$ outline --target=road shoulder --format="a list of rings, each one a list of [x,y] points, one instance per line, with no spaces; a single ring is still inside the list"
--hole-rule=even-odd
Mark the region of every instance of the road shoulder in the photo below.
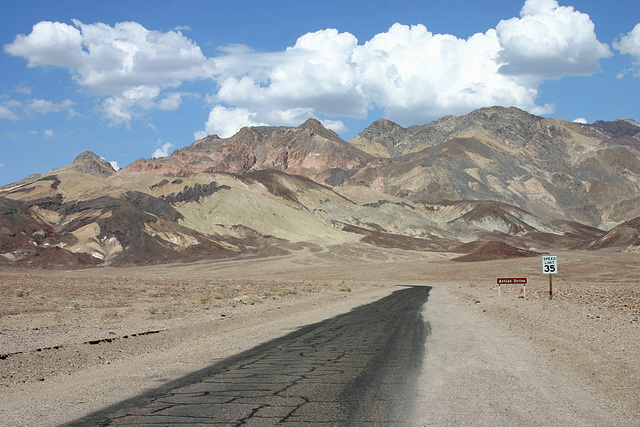
[[[498,301],[490,289],[467,289],[454,285],[434,287],[423,310],[424,321],[430,324],[431,333],[427,340],[423,370],[418,383],[418,398],[412,424],[417,426],[498,425],[522,426],[535,425],[635,425],[637,419],[630,402],[623,398],[616,399],[600,387],[601,383],[587,381],[583,372],[574,366],[562,368],[560,363],[553,360],[557,352],[577,352],[572,341],[579,338],[577,330],[567,332],[568,336],[555,338],[566,341],[556,348],[546,349],[549,343],[544,340],[548,330],[543,327],[536,330],[526,328],[531,321],[521,319],[539,318],[543,301],[527,301],[513,296]],[[567,324],[560,312],[568,307],[548,306],[544,324]]]

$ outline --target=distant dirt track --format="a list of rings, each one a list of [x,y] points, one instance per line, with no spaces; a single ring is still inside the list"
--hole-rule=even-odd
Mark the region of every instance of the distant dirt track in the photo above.
[[[421,369],[426,338],[429,333],[429,325],[422,320],[421,311],[431,288],[426,286],[401,289],[378,301],[355,309],[349,313],[309,326],[260,346],[169,384],[149,394],[135,398],[69,424],[73,426],[106,425],[167,425],[171,424],[270,425],[284,423],[299,425],[316,425],[320,423],[334,425],[406,425],[412,413],[416,392],[416,382]]]

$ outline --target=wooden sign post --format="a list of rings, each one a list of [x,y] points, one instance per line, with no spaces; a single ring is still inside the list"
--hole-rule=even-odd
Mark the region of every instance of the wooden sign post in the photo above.
[[[558,269],[557,256],[547,255],[543,255],[542,260],[543,274],[549,275],[549,299],[552,301],[553,297],[552,274],[558,274]]]
[[[522,285],[523,287],[523,296],[526,300],[526,290],[527,278],[497,278],[497,283],[499,291],[499,298],[501,295],[501,285]]]

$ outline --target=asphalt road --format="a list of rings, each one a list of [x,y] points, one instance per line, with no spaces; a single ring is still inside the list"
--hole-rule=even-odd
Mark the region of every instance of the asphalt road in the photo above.
[[[132,399],[70,424],[74,426],[182,425],[263,426],[280,424],[342,426],[407,425],[412,413],[416,395],[416,382],[422,367],[425,341],[431,329],[422,317],[421,311],[430,291],[430,287],[407,287],[399,290],[384,299],[359,307],[348,313],[304,328],[169,384],[149,394]]]

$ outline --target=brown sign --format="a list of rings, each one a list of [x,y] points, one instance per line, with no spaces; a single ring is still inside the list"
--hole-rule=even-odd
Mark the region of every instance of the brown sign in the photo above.
[[[497,278],[497,284],[500,285],[526,285],[527,283],[527,278]]]

